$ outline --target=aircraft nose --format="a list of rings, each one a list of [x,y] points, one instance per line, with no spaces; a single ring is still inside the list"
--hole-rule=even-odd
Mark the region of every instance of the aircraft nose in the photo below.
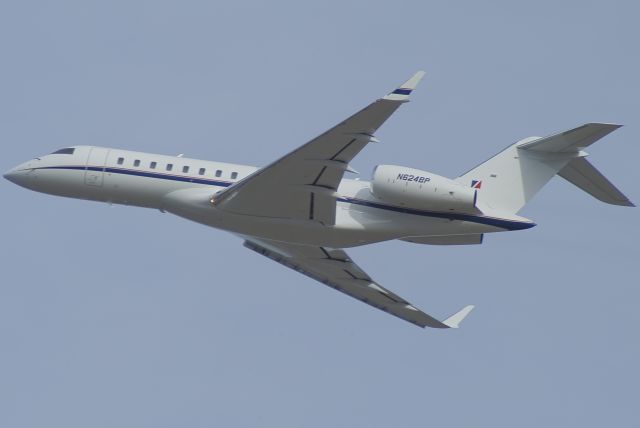
[[[29,163],[24,163],[13,168],[3,174],[3,177],[9,181],[20,186],[27,187],[32,180],[33,176],[33,166]]]
[[[12,168],[12,169],[8,171],[3,174],[3,178],[4,178],[14,183],[16,182],[16,178],[17,174],[16,168]]]

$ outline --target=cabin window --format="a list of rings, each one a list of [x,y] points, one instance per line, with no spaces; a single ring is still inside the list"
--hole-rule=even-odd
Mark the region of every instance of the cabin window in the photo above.
[[[199,175],[205,175],[206,170],[204,169],[206,168],[200,168],[199,171]]]
[[[117,160],[117,164],[120,165],[122,165],[124,163],[124,159],[123,157],[119,157]]]
[[[183,166],[182,171],[184,173],[188,173],[189,171],[189,166]]]
[[[232,172],[231,177],[231,179],[236,179],[238,175],[238,173],[236,172]]]
[[[173,168],[173,164],[167,164],[166,166],[166,170],[169,171],[171,171]]]
[[[222,171],[221,170],[217,170],[215,174],[216,177],[221,177],[222,173]]]
[[[64,148],[51,153],[54,154],[73,154],[75,150],[75,148]]]
[[[134,167],[139,167],[141,162],[141,161],[137,159],[135,160],[134,161]]]
[[[153,161],[151,162],[150,163],[150,169],[155,169],[157,165],[157,162]]]

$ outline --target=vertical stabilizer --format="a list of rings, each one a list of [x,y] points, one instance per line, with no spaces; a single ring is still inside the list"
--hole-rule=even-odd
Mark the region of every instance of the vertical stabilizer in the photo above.
[[[628,205],[632,203],[596,170],[585,167],[591,164],[581,159],[588,155],[583,149],[617,129],[620,125],[597,123],[590,123],[579,127],[544,138],[532,137],[519,141],[458,178],[458,182],[475,187],[478,191],[478,206],[505,213],[516,213],[552,178],[558,173],[579,187],[606,202],[614,199],[619,201],[618,205]],[[586,178],[577,176],[585,171],[589,173]]]

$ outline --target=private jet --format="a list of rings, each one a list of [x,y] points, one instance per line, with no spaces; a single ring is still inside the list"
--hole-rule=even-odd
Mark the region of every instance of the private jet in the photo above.
[[[375,132],[401,105],[409,101],[410,95],[424,75],[421,70],[399,87],[312,140],[264,167],[258,167],[84,145],[63,148],[19,165],[4,174],[5,179],[28,189],[53,195],[156,209],[238,235],[248,249],[383,311],[421,327],[456,328],[474,307],[469,305],[444,320],[434,318],[376,282],[350,258],[344,249],[390,240],[398,240],[425,245],[473,245],[482,243],[484,234],[533,228],[535,223],[517,214],[550,179],[558,175],[605,203],[626,206],[634,205],[586,159],[585,148],[615,130],[619,124],[590,123],[546,137],[530,137],[510,145],[498,154],[456,178],[450,179],[422,170],[397,165],[377,165],[370,181],[343,178],[346,172],[355,172],[349,163],[368,143],[377,142]]]

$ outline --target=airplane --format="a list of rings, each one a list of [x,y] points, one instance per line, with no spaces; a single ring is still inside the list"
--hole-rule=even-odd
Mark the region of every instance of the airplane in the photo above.
[[[248,249],[370,305],[423,328],[457,328],[474,307],[470,304],[444,320],[435,319],[376,282],[348,256],[343,249],[390,240],[398,240],[425,245],[481,245],[485,233],[523,230],[535,227],[534,222],[517,214],[550,179],[558,175],[603,202],[623,206],[635,205],[586,159],[585,148],[620,127],[614,124],[590,123],[546,137],[530,137],[516,142],[489,159],[456,178],[450,179],[422,170],[397,165],[377,165],[370,181],[343,178],[346,172],[354,173],[349,163],[367,144],[378,142],[373,133],[406,101],[425,74],[421,70],[399,87],[305,144],[262,168],[250,166],[84,145],[63,148],[19,165],[4,174],[4,178],[27,189],[58,196],[157,209],[240,236]]]

